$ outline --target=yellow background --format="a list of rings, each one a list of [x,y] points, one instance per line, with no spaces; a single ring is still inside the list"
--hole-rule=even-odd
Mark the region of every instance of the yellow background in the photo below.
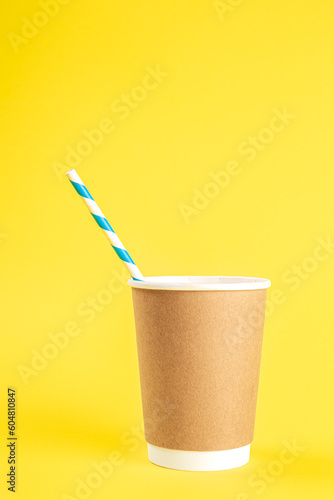
[[[334,250],[318,250],[319,240],[334,238],[333,219],[333,92],[334,4],[330,1],[228,1],[215,5],[211,0],[125,1],[70,0],[31,37],[14,49],[8,33],[22,34],[23,18],[45,21],[34,14],[42,10],[36,0],[5,3],[1,18],[2,117],[1,124],[1,295],[0,498],[13,494],[6,490],[6,397],[8,385],[17,390],[18,473],[16,498],[26,500],[79,498],[75,492],[78,477],[85,481],[94,470],[93,463],[105,461],[115,449],[123,462],[91,493],[91,498],[159,499],[176,498],[244,500],[294,498],[333,498],[333,304]],[[241,469],[212,473],[188,473],[163,469],[149,463],[141,428],[141,404],[131,294],[118,259],[55,162],[65,165],[67,147],[75,148],[84,137],[82,131],[95,129],[104,117],[113,120],[114,128],[81,162],[77,170],[144,274],[175,274],[264,276],[272,280],[265,331],[255,435],[249,464]],[[185,223],[179,205],[192,205],[195,190],[209,189],[210,172],[224,170],[229,161],[238,160],[241,171]],[[81,332],[24,383],[18,366],[31,367],[34,349],[41,353],[53,335],[75,322]],[[123,120],[110,106],[143,82],[148,69],[158,67],[166,76]],[[263,133],[277,110],[285,110],[294,117],[250,162],[239,150],[241,143]],[[275,476],[270,472],[262,489],[250,485],[261,469],[273,471],[287,440],[304,449]],[[105,289],[117,273],[122,275],[108,304],[100,306]],[[97,296],[99,310],[84,317],[77,312]],[[303,277],[291,281],[294,265],[309,269]]]

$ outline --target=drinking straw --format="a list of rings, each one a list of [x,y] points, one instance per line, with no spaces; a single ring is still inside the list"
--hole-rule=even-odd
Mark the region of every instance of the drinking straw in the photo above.
[[[114,250],[125,265],[130,273],[131,277],[135,280],[142,281],[144,280],[143,276],[116,234],[93,198],[77,173],[74,168],[66,173],[66,174],[76,191],[84,202],[91,214],[110,242]]]

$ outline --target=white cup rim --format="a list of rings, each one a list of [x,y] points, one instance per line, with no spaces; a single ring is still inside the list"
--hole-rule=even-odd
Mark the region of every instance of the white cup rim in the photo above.
[[[161,290],[223,290],[251,290],[266,289],[271,286],[270,280],[264,278],[235,276],[154,276],[152,277],[145,277],[143,281],[131,279],[128,280],[128,285],[134,288]]]

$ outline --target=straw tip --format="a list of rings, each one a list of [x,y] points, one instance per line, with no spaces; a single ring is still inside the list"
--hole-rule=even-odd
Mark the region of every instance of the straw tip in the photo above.
[[[68,175],[72,173],[75,173],[75,169],[73,167],[72,169],[66,172],[65,175]]]

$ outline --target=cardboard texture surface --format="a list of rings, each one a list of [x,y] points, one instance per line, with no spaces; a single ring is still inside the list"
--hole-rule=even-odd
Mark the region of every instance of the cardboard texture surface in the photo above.
[[[134,307],[145,434],[148,443],[165,448],[192,451],[212,451],[236,448],[249,444],[253,439],[265,310],[266,290],[234,291],[177,291],[138,289],[132,289]]]

